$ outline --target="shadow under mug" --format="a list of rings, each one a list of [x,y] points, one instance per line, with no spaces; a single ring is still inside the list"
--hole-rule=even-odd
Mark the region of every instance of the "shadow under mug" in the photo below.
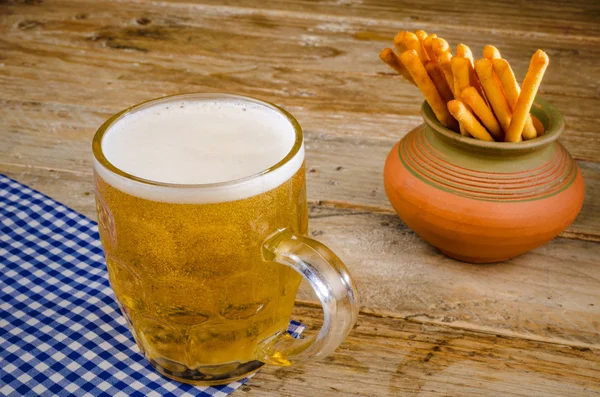
[[[106,258],[110,283],[139,348],[158,372],[170,378],[186,383],[206,385],[227,383],[250,375],[266,364],[286,366],[326,356],[339,346],[355,324],[359,307],[356,289],[348,271],[340,259],[324,245],[306,236],[308,219],[306,196],[303,137],[300,125],[290,114],[275,105],[251,98],[226,94],[184,94],[155,99],[129,108],[108,119],[99,129],[93,139],[95,190],[100,234]],[[168,104],[182,106],[194,101],[234,101],[262,107],[283,117],[290,123],[289,133],[294,134],[294,146],[281,161],[268,169],[245,178],[224,182],[198,185],[161,183],[134,176],[118,168],[108,160],[102,146],[103,137],[119,120],[152,106]],[[313,337],[294,339],[286,332],[301,278],[308,280],[322,304],[324,315],[323,327]]]

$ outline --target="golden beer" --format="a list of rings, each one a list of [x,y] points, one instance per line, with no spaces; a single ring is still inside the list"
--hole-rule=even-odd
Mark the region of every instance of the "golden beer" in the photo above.
[[[253,361],[257,343],[267,337],[287,328],[301,276],[289,267],[263,260],[260,246],[270,232],[284,228],[303,235],[307,229],[307,213],[304,168],[300,168],[291,179],[274,189],[256,196],[236,201],[212,204],[179,204],[150,201],[121,192],[96,176],[97,201],[100,233],[105,252],[111,285],[134,332],[137,343],[149,360],[174,373],[181,373],[202,366],[226,363],[247,363]]]
[[[305,187],[304,148],[300,129],[295,120],[281,110],[258,101],[237,97],[235,104],[217,101],[203,107],[204,95],[166,98],[139,105],[110,118],[97,133],[93,143],[96,199],[99,229],[107,263],[109,280],[138,345],[145,356],[161,374],[184,382],[200,384],[222,383],[243,377],[255,371],[267,362],[285,365],[332,351],[342,340],[355,320],[358,306],[353,285],[342,263],[325,247],[305,237],[308,218]],[[300,271],[314,287],[315,280],[332,286],[323,299],[326,316],[348,314],[340,324],[333,319],[327,323],[343,331],[324,329],[314,341],[294,342],[285,334],[301,278]],[[161,142],[169,128],[160,113],[176,113],[168,108],[181,109],[178,122],[182,129],[204,117],[203,131],[172,138],[176,151],[170,152],[170,142]],[[251,107],[235,110],[235,118],[222,118],[221,113],[234,112],[226,107],[246,104]],[[195,161],[216,164],[204,170],[187,166]],[[273,236],[288,236],[277,239],[279,245],[268,251],[265,244]],[[286,116],[278,121],[259,113],[266,111]],[[245,133],[254,134],[251,139],[224,125],[228,123]],[[225,149],[225,154],[212,153],[216,142]],[[220,180],[198,183],[221,172]],[[263,118],[259,124],[252,131],[252,117]],[[269,139],[277,140],[266,152],[263,145],[270,145]],[[211,137],[215,130],[226,136]],[[260,172],[251,171],[254,165]]]

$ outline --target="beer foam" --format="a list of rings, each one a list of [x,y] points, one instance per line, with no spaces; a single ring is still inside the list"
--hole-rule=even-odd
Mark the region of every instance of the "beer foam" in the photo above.
[[[116,188],[129,194],[157,201],[184,203],[212,203],[236,200],[251,197],[277,187],[292,177],[302,165],[304,158],[304,146],[284,164],[264,174],[257,175],[282,161],[291,151],[296,139],[296,132],[293,124],[280,110],[265,103],[247,98],[228,96],[219,97],[187,95],[172,97],[150,102],[122,115],[109,126],[102,138],[101,145],[104,156],[116,168],[128,174],[154,182],[182,185],[176,187],[155,185],[133,180],[111,172],[95,158],[95,168],[102,179]]]

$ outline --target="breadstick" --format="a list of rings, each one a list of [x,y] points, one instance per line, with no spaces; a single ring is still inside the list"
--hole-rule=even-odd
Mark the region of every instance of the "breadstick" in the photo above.
[[[424,50],[418,37],[414,33],[406,31],[402,31],[397,34],[394,40],[394,44],[401,54],[406,51],[404,49],[408,50],[412,50],[416,51],[419,57],[420,61],[424,64],[428,60],[428,56],[424,52]]]
[[[455,99],[461,99],[461,94],[464,89],[470,86],[470,78],[469,69],[470,63],[469,59],[463,57],[453,56],[451,62],[452,69],[454,80],[454,95]],[[458,127],[460,128],[460,133],[465,136],[469,136],[469,134],[462,124]]]
[[[448,103],[448,108],[450,112],[469,133],[475,138],[486,141],[495,141],[484,127],[479,122],[471,112],[465,105],[464,103],[459,100],[453,100]]]
[[[438,92],[436,87],[430,78],[419,58],[418,53],[414,50],[408,50],[401,54],[400,57],[401,61],[409,72],[417,85],[420,89],[440,122],[445,126],[451,129],[457,129],[458,127],[456,121],[449,113],[445,103]]]
[[[472,64],[473,64],[473,55],[470,49],[467,45],[461,43],[457,45],[456,52],[456,56],[459,56],[470,59]]]
[[[419,39],[422,43],[425,40],[428,35],[425,31],[421,30],[417,30],[416,32],[415,30],[415,34]]]
[[[470,80],[469,67],[470,61],[466,58],[459,56],[454,56],[451,60],[451,64],[454,81],[454,95],[455,99],[461,99],[461,92],[466,88],[470,86]]]
[[[432,49],[435,55],[439,57],[442,54],[450,51],[450,48],[448,43],[445,39],[438,37],[432,40]]]
[[[517,101],[520,93],[520,89],[509,63],[505,59],[497,58],[492,60],[494,71],[498,77],[503,89],[511,111],[514,112]],[[537,137],[537,132],[531,120],[531,115],[527,114],[524,129],[522,133],[524,139],[532,139]]]
[[[538,136],[537,131],[534,125],[530,114],[525,115],[525,125],[522,132],[522,139],[524,140],[528,140],[536,138]]]
[[[474,69],[474,61],[472,52],[468,46],[462,43],[457,45],[456,52],[456,56],[460,56],[469,59],[471,64],[469,67],[470,85],[475,87],[481,97],[485,100],[485,95],[476,73]]]
[[[391,48],[386,48],[382,50],[379,56],[382,61],[383,61],[400,74],[407,80],[412,84],[416,85],[410,74],[404,65],[401,63],[400,58]]]
[[[473,66],[474,65],[469,65],[469,67],[470,85],[474,87],[477,91],[486,104],[487,103],[487,99],[480,81],[477,75]]]
[[[437,57],[433,51],[432,44],[433,39],[438,38],[437,34],[429,34],[423,41],[423,46],[427,54],[431,60],[437,60]]]
[[[451,61],[452,55],[448,52],[446,52],[441,54],[438,58],[438,62],[443,72],[446,79],[448,85],[454,93],[454,80],[452,71],[451,66]]]
[[[520,92],[520,88],[518,84],[514,74],[511,68],[509,63],[504,59],[500,58],[491,59],[493,66],[494,71],[498,77],[503,89],[506,96],[507,101],[512,111],[516,105]]]
[[[424,43],[424,42],[428,35],[425,31],[421,30],[417,30],[416,32],[415,30],[415,34],[419,40],[421,45],[423,55],[427,60],[431,60],[425,48]]]
[[[492,60],[493,59],[497,58],[501,58],[501,55],[498,49],[494,46],[490,45],[486,45],[483,52],[484,58]]]
[[[462,100],[469,106],[472,111],[481,121],[490,134],[496,139],[494,140],[503,141],[503,133],[499,124],[494,115],[484,100],[480,95],[475,88],[471,86],[464,89],[461,94]]]
[[[492,62],[488,59],[480,59],[475,62],[475,69],[487,98],[496,117],[504,132],[508,130],[511,120],[512,115],[507,101],[502,90],[500,83],[493,73],[493,67]]]
[[[505,140],[509,142],[516,142],[521,134],[525,125],[527,117],[529,113],[544,74],[549,63],[549,59],[546,53],[541,50],[537,50],[535,54],[532,56],[529,68],[525,78],[523,82],[521,92],[518,99],[508,131],[506,133]]]
[[[398,53],[402,54],[403,52],[408,50],[408,49],[404,43],[404,35],[405,31],[400,31],[395,37],[393,41],[394,45],[394,46],[398,52]]]
[[[532,120],[532,124],[533,124],[536,131],[538,137],[543,135],[545,131],[545,128],[541,121],[536,117],[532,115],[531,116]]]
[[[447,83],[446,79],[442,70],[440,66],[435,61],[431,61],[426,62],[425,67],[429,76],[435,85],[440,95],[444,102],[447,102],[454,99],[453,94],[450,88]]]

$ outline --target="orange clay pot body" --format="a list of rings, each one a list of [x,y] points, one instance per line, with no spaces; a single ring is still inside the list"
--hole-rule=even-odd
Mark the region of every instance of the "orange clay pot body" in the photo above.
[[[526,252],[551,240],[570,225],[580,211],[584,196],[584,183],[579,168],[565,148],[556,140],[564,128],[563,116],[548,102],[537,100],[532,111],[546,127],[546,133],[537,139],[518,143],[484,142],[462,136],[443,127],[437,120],[427,104],[423,104],[423,116],[426,123],[411,131],[392,148],[385,165],[384,182],[387,196],[402,220],[421,237],[451,257],[468,262],[482,263],[506,260]]]

